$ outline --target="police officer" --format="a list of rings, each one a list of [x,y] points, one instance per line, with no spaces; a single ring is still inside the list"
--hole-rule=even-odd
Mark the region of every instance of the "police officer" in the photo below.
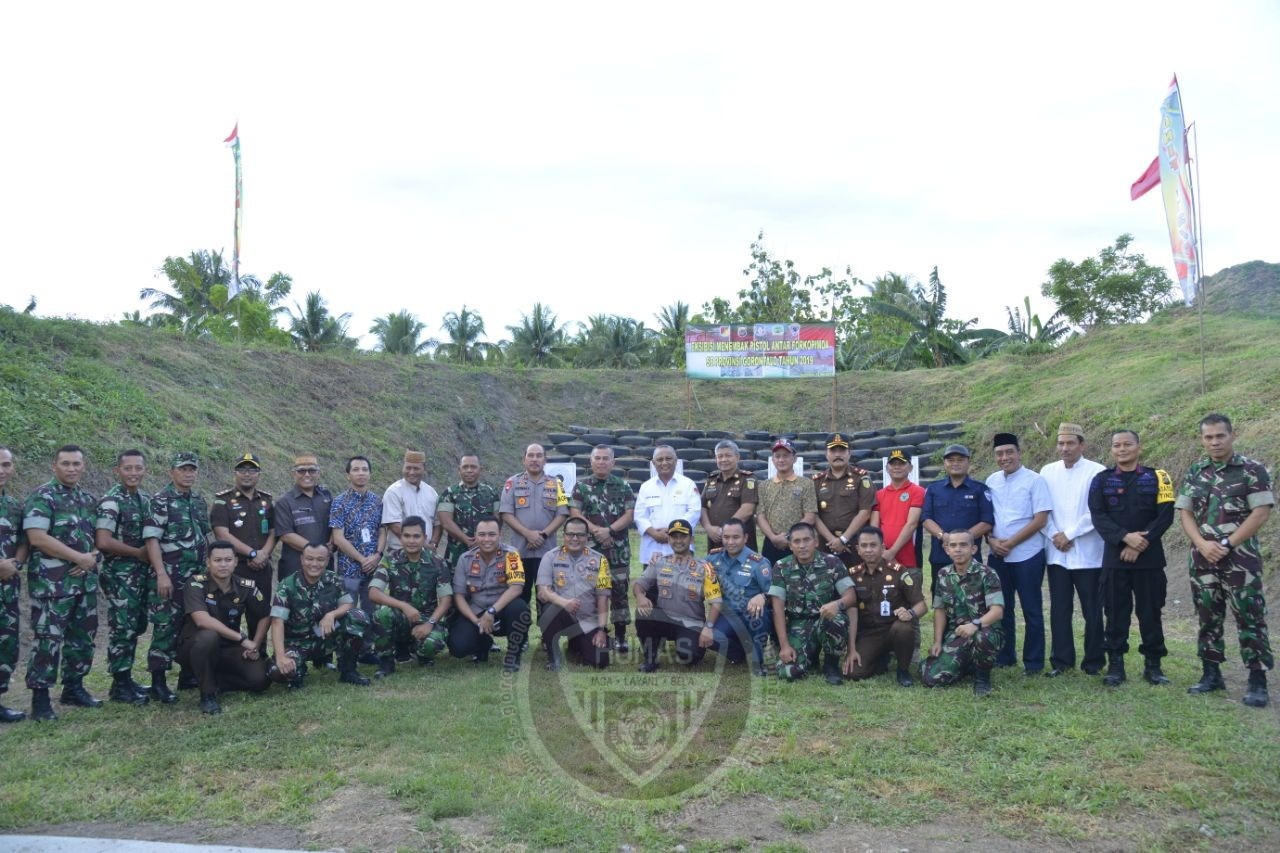
[[[570,503],[570,516],[586,520],[593,543],[607,559],[610,570],[610,613],[601,620],[606,625],[605,618],[613,624],[613,649],[622,654],[629,652],[625,629],[630,620],[630,610],[628,598],[630,583],[630,531],[634,518],[635,494],[625,480],[614,472],[614,452],[607,444],[596,445],[591,454],[592,476],[578,481],[573,488]]]
[[[808,671],[816,669],[825,652],[824,677],[829,684],[838,685],[843,682],[842,669],[850,669],[850,658],[855,664],[860,660],[856,649],[857,615],[854,584],[842,562],[836,556],[819,553],[816,529],[810,524],[800,521],[790,528],[788,538],[792,553],[773,565],[773,582],[768,593],[772,600],[774,629],[779,642],[779,675],[789,681],[805,677]]]
[[[560,479],[545,473],[545,449],[540,444],[531,444],[526,448],[523,459],[524,470],[506,479],[501,495],[499,509],[502,523],[510,527],[520,538],[518,550],[525,570],[535,577],[540,559],[556,547],[556,532],[568,517],[569,501]],[[523,584],[521,595],[526,607],[530,603],[533,590],[531,584]]]
[[[957,682],[971,672],[974,678],[973,691],[976,696],[991,695],[991,671],[1004,640],[1003,617],[1004,598],[998,573],[973,559],[977,549],[972,534],[965,528],[957,528],[946,536],[946,550],[952,564],[940,571],[938,587],[933,591],[934,623],[934,641],[928,657],[921,667],[921,679],[927,687],[947,686]]]
[[[445,647],[448,625],[446,619],[453,604],[452,572],[427,548],[426,519],[411,515],[400,521],[400,548],[385,557],[370,581],[369,596],[374,605],[373,622],[375,633],[374,650],[380,660],[374,677],[386,677],[394,672],[397,660],[404,662],[416,655],[420,663],[432,664],[437,653]]]
[[[855,681],[884,672],[884,662],[890,650],[894,653],[897,664],[897,682],[902,687],[914,686],[908,667],[917,646],[916,625],[928,609],[914,572],[905,571],[902,566],[884,558],[884,538],[881,529],[868,525],[857,533],[855,543],[861,562],[850,570],[858,606],[858,625],[856,648],[860,661],[847,669],[845,674]]]
[[[564,664],[559,642],[560,634],[567,634],[569,649],[585,663],[598,669],[609,666],[608,639],[602,623],[607,617],[611,596],[612,574],[608,559],[599,551],[586,547],[589,534],[586,519],[572,516],[563,526],[564,545],[542,557],[537,578],[537,594],[543,606],[540,623],[544,645],[548,658],[547,669],[555,672]]]
[[[518,672],[531,620],[528,605],[522,595],[526,582],[526,572],[519,552],[499,542],[500,522],[488,515],[478,520],[476,527],[477,547],[464,552],[456,565],[453,577],[454,601],[458,614],[448,636],[449,653],[457,659],[471,655],[477,664],[487,661],[494,635],[506,635],[509,641],[503,665],[504,672]]]
[[[140,489],[146,470],[145,458],[140,450],[127,450],[119,453],[113,471],[118,481],[99,501],[96,512],[95,543],[105,557],[101,574],[101,584],[107,601],[109,633],[107,650],[108,668],[114,680],[108,696],[113,701],[142,706],[150,700],[147,690],[133,680],[131,671],[135,661],[137,639],[147,628],[148,589],[151,574],[142,532],[149,512],[151,496]]]
[[[1114,688],[1126,680],[1123,658],[1127,651],[1131,614],[1136,610],[1141,638],[1140,652],[1146,661],[1143,678],[1154,686],[1170,683],[1161,670],[1161,659],[1167,654],[1161,616],[1166,594],[1165,557],[1161,541],[1173,518],[1174,496],[1171,478],[1164,470],[1147,468],[1139,463],[1141,448],[1137,432],[1122,429],[1111,436],[1111,452],[1116,466],[1097,473],[1091,480],[1088,496],[1088,507],[1093,526],[1104,541],[1101,593],[1106,617],[1103,645],[1109,656],[1109,667],[1103,683]]]
[[[11,676],[17,665],[19,651],[20,599],[20,573],[28,554],[28,545],[22,533],[23,503],[8,493],[6,487],[15,470],[13,453],[8,447],[0,446],[0,695],[8,691]],[[12,723],[25,719],[26,713],[0,705],[0,723]]]
[[[737,518],[730,518],[721,525],[723,548],[715,549],[708,554],[707,560],[715,570],[725,602],[714,628],[716,639],[715,649],[724,653],[728,663],[742,663],[746,657],[744,639],[750,643],[753,651],[751,670],[753,675],[765,676],[763,657],[771,621],[767,598],[772,581],[771,564],[746,544],[745,522]]]
[[[247,452],[238,458],[234,468],[235,486],[216,493],[211,509],[210,520],[214,536],[232,544],[237,556],[236,575],[253,581],[255,586],[269,603],[272,593],[272,576],[271,555],[276,545],[273,498],[271,494],[256,487],[262,470],[257,455]],[[250,617],[248,628],[250,634],[256,634],[256,617]]]
[[[720,614],[722,594],[714,569],[705,561],[695,557],[692,552],[692,526],[685,519],[675,519],[668,523],[665,533],[672,553],[655,555],[633,587],[637,613],[636,630],[644,652],[644,660],[639,671],[649,673],[659,670],[658,658],[663,640],[671,640],[676,646],[675,659],[678,664],[691,665],[699,663],[714,642],[714,626]]]
[[[199,683],[201,711],[207,714],[221,714],[221,707],[217,699],[218,691],[243,690],[258,693],[269,686],[266,661],[261,652],[267,633],[269,609],[266,600],[253,581],[234,574],[237,559],[235,547],[228,541],[216,540],[209,547],[205,573],[192,575],[184,589],[185,621],[180,639],[178,658],[183,667],[191,671]],[[241,618],[250,614],[257,627],[252,636],[241,631]]]
[[[368,619],[335,571],[329,570],[330,552],[326,543],[314,542],[302,549],[300,569],[283,580],[272,597],[270,629],[274,658],[268,668],[268,678],[292,688],[303,687],[308,664],[321,665],[337,651],[339,682],[365,687],[371,682],[357,671],[357,658],[369,625]]]
[[[819,533],[822,551],[839,557],[846,567],[851,567],[860,562],[852,539],[869,521],[874,508],[876,491],[872,484],[870,472],[849,464],[850,451],[847,439],[840,432],[828,436],[826,444],[828,468],[812,475],[817,494],[818,508],[816,527]]]
[[[757,502],[757,484],[753,475],[740,469],[740,450],[736,442],[726,439],[715,444],[714,452],[717,470],[709,476],[702,489],[702,525],[707,535],[709,549],[723,547],[721,528],[731,518],[741,521],[746,532],[746,545],[754,552],[757,548],[754,518]]]

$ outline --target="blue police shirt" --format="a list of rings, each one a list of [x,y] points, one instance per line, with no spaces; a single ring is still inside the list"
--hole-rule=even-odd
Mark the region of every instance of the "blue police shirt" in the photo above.
[[[720,585],[723,598],[727,605],[739,614],[745,613],[749,600],[757,594],[767,594],[772,583],[770,562],[747,546],[735,558],[722,549],[713,550],[706,559],[713,567]]]

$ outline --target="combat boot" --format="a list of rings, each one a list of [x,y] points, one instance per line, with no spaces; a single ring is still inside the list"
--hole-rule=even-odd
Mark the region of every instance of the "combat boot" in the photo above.
[[[93,697],[84,687],[80,680],[64,682],[63,689],[59,700],[61,704],[78,706],[88,708],[100,708],[103,704],[102,700]]]
[[[32,703],[31,718],[35,721],[56,721],[58,717],[53,710],[47,688],[33,688],[32,693]]]
[[[1153,685],[1167,685],[1171,683],[1169,678],[1162,671],[1160,658],[1156,657],[1151,657],[1146,659],[1143,675],[1144,680]]]
[[[194,673],[180,667],[177,685],[177,690],[194,689],[199,688],[199,683]]]
[[[626,623],[615,623],[613,650],[619,654],[628,654],[631,650],[626,638]]]
[[[545,667],[547,671],[553,672],[558,671],[564,667],[564,656],[557,639],[552,640],[546,647],[548,661]]]
[[[1251,707],[1261,708],[1266,706],[1269,701],[1266,678],[1266,671],[1262,669],[1251,669],[1249,677],[1247,690],[1243,698],[1243,703]]]
[[[1205,660],[1203,664],[1203,671],[1201,680],[1187,690],[1188,694],[1204,694],[1219,690],[1225,690],[1225,684],[1221,675],[1219,664]]]
[[[522,651],[525,646],[521,646],[519,650],[513,651],[508,651],[504,658],[503,669],[503,673],[515,673],[519,671],[521,665]],[[557,653],[559,651],[557,643]]]
[[[378,667],[374,674],[374,678],[385,678],[393,674],[396,669],[396,656],[392,654],[385,654],[379,657]]]
[[[206,714],[213,715],[220,714],[222,709],[214,693],[202,693],[199,705],[201,711]]]
[[[149,692],[152,699],[163,704],[172,704],[178,702],[178,696],[168,687],[166,679],[166,674],[164,670],[157,670],[152,672],[152,684]]]
[[[989,696],[992,692],[991,673],[991,669],[976,668],[974,672],[973,692],[975,696]]]
[[[370,679],[360,674],[357,669],[357,654],[353,651],[348,651],[340,654],[338,660],[339,682],[360,686],[366,686],[370,684]]]
[[[0,703],[0,723],[14,723],[26,719],[26,713],[15,709],[11,709]]]
[[[900,668],[897,671],[897,682],[899,686],[908,688],[914,686],[914,682],[908,669]]]
[[[1116,687],[1122,684],[1126,681],[1126,676],[1123,655],[1117,654],[1110,654],[1108,669],[1107,673],[1103,680],[1103,684],[1108,687]]]
[[[397,642],[395,646],[395,653],[394,658],[396,663],[407,663],[412,660],[413,656],[411,643],[407,642]]]
[[[109,692],[109,697],[111,701],[134,705],[147,705],[150,699],[144,690],[132,680],[130,672],[113,673],[113,683]]]
[[[844,681],[840,668],[840,664],[829,655],[825,657],[824,676],[827,683],[834,686],[842,685]]]

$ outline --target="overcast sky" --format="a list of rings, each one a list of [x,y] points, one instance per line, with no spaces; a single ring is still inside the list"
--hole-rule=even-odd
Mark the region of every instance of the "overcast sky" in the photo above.
[[[1176,71],[1188,116],[1198,124],[1206,271],[1256,259],[1279,261],[1276,151],[1280,149],[1280,4],[1260,0],[1234,3],[790,4],[721,3],[353,4],[294,3],[20,4],[6,8],[0,42],[4,100],[1,302],[21,307],[34,292],[42,314],[105,320],[142,307],[138,289],[166,284],[155,273],[165,256],[232,247],[233,160],[222,140],[239,121],[245,191],[241,273],[293,275],[296,301],[316,289],[364,335],[375,317],[407,307],[438,337],[442,313],[467,306],[480,312],[494,341],[538,300],[571,322],[602,311],[645,319],[679,298],[694,306],[742,288],[751,240],[763,229],[770,254],[794,260],[802,273],[847,266],[866,281],[889,270],[924,280],[935,264],[951,296],[950,316],[1004,327],[1004,308],[1030,296],[1043,317],[1052,310],[1038,292],[1048,267],[1060,256],[1081,261],[1128,231],[1146,258],[1173,271],[1159,192],[1131,203],[1127,189],[1155,155],[1160,103]]]

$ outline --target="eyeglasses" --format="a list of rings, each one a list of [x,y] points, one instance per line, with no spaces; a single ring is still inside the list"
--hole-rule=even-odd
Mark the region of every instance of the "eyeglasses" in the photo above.
[[[585,538],[588,534],[585,532],[567,532],[567,530],[564,534],[565,538]]]
[[[318,467],[300,467],[294,469],[295,473],[306,475],[313,475],[318,473]]]

